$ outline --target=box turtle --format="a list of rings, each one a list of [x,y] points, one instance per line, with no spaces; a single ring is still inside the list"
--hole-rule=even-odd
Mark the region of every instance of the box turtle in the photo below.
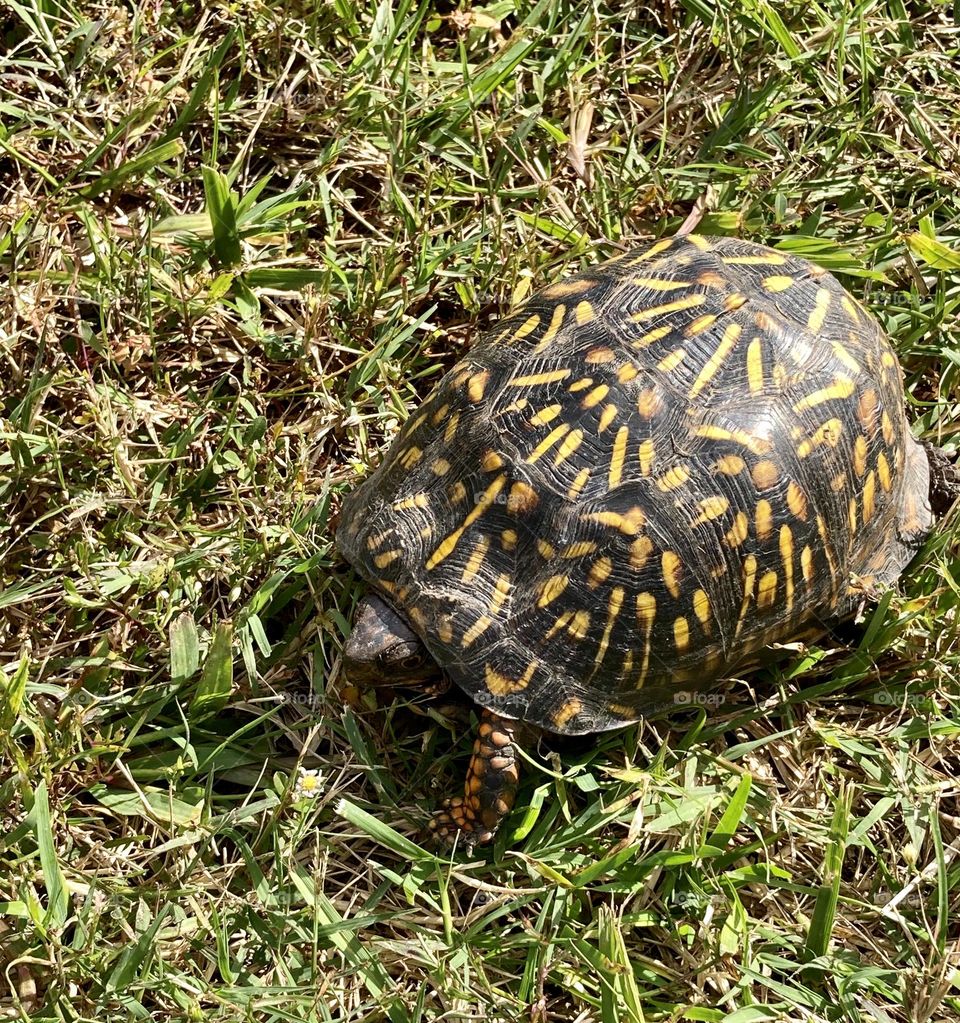
[[[434,817],[434,831],[471,842],[489,840],[514,802],[518,776],[518,743],[526,727],[576,735],[614,729],[677,704],[728,676],[770,645],[818,630],[850,613],[866,594],[895,581],[931,527],[928,457],[908,429],[899,362],[877,321],[826,270],[795,256],[743,241],[690,235],[657,241],[547,287],[486,333],[411,415],[379,468],[345,500],[336,539],[341,552],[373,589],[361,604],[343,656],[348,677],[360,682],[426,686],[441,672],[483,708],[465,790]]]

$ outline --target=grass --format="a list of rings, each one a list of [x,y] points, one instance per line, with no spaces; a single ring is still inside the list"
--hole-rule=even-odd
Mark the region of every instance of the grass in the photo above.
[[[831,268],[884,321],[902,357],[917,435],[954,447],[960,366],[960,50],[956,3],[900,0],[681,0],[637,6],[505,0],[482,9],[413,2],[71,4],[70,0],[10,0],[0,12],[0,492],[6,512],[0,524],[0,1009],[9,1020],[604,1021],[939,1021],[960,1019],[960,789],[956,521],[948,517],[897,591],[827,641],[724,691],[726,700],[585,743],[532,750],[519,810],[491,850],[446,858],[418,844],[427,809],[461,781],[469,733],[412,713],[404,696],[344,691],[337,658],[360,587],[331,546],[339,499],[380,455],[416,402],[486,325],[535,288],[582,264],[676,229],[699,202],[704,229],[793,248]]]

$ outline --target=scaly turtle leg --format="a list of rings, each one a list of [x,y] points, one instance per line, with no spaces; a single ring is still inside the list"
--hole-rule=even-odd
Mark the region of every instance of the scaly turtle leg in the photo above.
[[[932,511],[937,518],[943,517],[960,495],[960,470],[947,453],[930,443],[924,443],[923,446],[927,455],[930,471],[929,495]]]
[[[434,816],[430,826],[432,832],[443,841],[450,842],[459,834],[468,847],[491,841],[503,819],[513,807],[519,780],[519,756],[516,733],[519,723],[501,717],[488,710],[483,710],[465,784],[464,795],[448,799]]]

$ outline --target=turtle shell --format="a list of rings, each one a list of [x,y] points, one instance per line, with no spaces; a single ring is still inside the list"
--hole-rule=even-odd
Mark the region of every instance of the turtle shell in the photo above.
[[[900,367],[878,322],[823,269],[797,257],[740,240],[692,236],[662,240],[570,277],[542,291],[484,335],[407,421],[380,467],[345,500],[336,541],[348,561],[407,617],[443,670],[482,706],[555,732],[577,734],[611,729],[690,698],[772,643],[789,639],[849,613],[863,591],[895,581],[930,528],[927,458],[907,428]]]

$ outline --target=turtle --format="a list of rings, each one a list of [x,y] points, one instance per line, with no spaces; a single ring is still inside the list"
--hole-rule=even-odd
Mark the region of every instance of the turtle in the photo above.
[[[489,842],[515,803],[520,749],[531,734],[589,735],[623,727],[708,691],[775,645],[823,632],[898,578],[932,528],[929,457],[908,428],[900,364],[878,320],[825,269],[796,255],[743,240],[690,234],[660,239],[553,283],[487,330],[408,418],[379,467],[344,499],[336,539],[340,552],[369,585],[343,652],[344,673],[355,683],[431,687],[442,677],[462,689],[479,707],[479,725],[463,794],[446,801],[431,821],[439,839]]]

